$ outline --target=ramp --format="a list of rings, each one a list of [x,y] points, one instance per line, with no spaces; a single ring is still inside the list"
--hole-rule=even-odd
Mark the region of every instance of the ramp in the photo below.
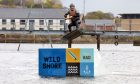
[[[75,30],[67,34],[62,37],[63,40],[72,40],[78,37],[83,34],[82,30]]]

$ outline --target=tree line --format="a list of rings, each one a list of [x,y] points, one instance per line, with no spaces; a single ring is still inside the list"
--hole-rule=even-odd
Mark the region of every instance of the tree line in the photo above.
[[[1,7],[11,7],[9,8],[14,7],[23,7],[32,8],[30,7],[35,8],[62,8],[63,7],[61,1],[59,0],[0,0]]]
[[[31,8],[64,8],[62,2],[61,4],[61,0],[0,0],[0,7],[7,7],[12,8],[10,7],[14,8],[18,7]],[[92,12],[88,12],[85,17],[87,19],[114,19],[114,15],[113,14],[109,12],[110,13],[105,13],[101,11],[94,11]]]
[[[114,15],[111,13],[110,12],[106,13],[105,13],[101,11],[96,11],[92,12],[88,12],[85,17],[85,18],[90,19],[114,19]]]

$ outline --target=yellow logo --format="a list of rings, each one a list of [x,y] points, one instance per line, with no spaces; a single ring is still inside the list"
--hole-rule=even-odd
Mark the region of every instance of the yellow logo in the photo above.
[[[80,61],[80,50],[81,49],[77,48],[72,49],[74,48],[69,48],[67,49],[66,50],[66,62],[69,63],[79,63]]]

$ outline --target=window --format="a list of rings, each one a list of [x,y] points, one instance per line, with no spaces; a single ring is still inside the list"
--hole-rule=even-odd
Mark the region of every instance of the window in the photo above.
[[[49,25],[53,25],[53,20],[49,20]]]
[[[29,23],[34,23],[36,21],[34,20],[29,20]]]
[[[6,24],[6,19],[2,19],[2,24]]]
[[[29,25],[32,26],[34,25],[35,21],[36,20],[29,20]]]
[[[13,18],[11,21],[12,26],[13,25],[15,24],[15,20]]]
[[[2,30],[6,30],[6,27],[2,27]]]
[[[11,27],[11,30],[15,30],[15,28],[13,27]]]
[[[64,25],[64,20],[60,20],[60,25]]]
[[[40,20],[39,23],[39,25],[44,25],[44,20]]]
[[[34,26],[35,20],[29,20],[29,30],[32,31],[34,30]]]
[[[40,31],[43,31],[45,29],[43,28],[39,28]]]
[[[49,30],[53,30],[53,28],[49,28]]]
[[[20,28],[20,30],[25,30],[25,28]]]
[[[25,25],[25,20],[20,20],[20,25]]]
[[[64,30],[64,28],[60,28],[60,30]]]

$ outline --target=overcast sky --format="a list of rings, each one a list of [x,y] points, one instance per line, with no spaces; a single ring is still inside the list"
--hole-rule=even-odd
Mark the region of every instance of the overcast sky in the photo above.
[[[85,11],[87,12],[100,10],[104,12],[111,12],[116,15],[122,13],[140,13],[140,0],[85,0]],[[83,13],[84,9],[84,0],[61,0],[63,4],[65,7],[69,7],[70,2],[71,3],[74,3],[75,4],[78,11],[82,13]]]

